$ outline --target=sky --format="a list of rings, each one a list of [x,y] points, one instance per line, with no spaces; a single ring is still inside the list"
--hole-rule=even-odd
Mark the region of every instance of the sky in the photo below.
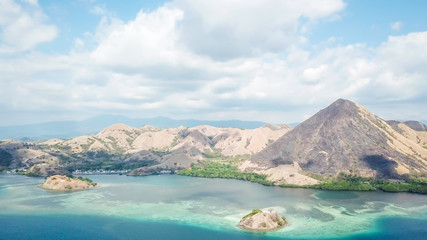
[[[250,0],[175,0],[169,1],[57,0],[0,0],[0,126],[67,120],[80,120],[99,115],[114,114],[137,118],[162,116],[178,119],[221,120],[235,119],[281,123],[301,122],[339,98],[345,98],[365,106],[383,119],[410,120],[427,120],[427,1],[421,0]]]

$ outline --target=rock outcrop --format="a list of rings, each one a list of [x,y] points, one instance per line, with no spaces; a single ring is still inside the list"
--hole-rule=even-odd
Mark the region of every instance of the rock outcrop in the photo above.
[[[90,179],[86,178],[71,178],[66,176],[60,175],[53,175],[55,176],[48,177],[45,181],[41,187],[42,188],[47,190],[64,191],[71,191],[87,189],[95,187],[97,184],[92,182]]]
[[[270,231],[278,229],[284,227],[287,223],[286,219],[278,214],[279,213],[271,212],[264,212],[258,209],[254,209],[252,212],[242,218],[238,225],[241,228],[246,230],[255,231]]]

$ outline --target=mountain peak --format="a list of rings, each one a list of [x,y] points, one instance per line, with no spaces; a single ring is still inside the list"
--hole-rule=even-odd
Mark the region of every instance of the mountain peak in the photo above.
[[[161,129],[155,127],[151,125],[145,124],[147,125],[142,126],[140,129],[144,131],[157,131]]]
[[[340,98],[338,99],[334,102],[331,104],[344,104],[353,103],[353,104],[355,103],[347,99]]]
[[[101,133],[105,133],[117,131],[132,131],[136,129],[137,128],[134,128],[122,123],[118,123],[113,125],[112,125],[104,129]]]
[[[363,107],[348,100],[339,99],[290,131],[268,147],[251,158],[252,162],[264,167],[276,167],[280,165],[298,163],[303,170],[321,174],[337,174],[342,171],[353,171],[367,176],[394,177],[399,174],[408,173],[410,168],[421,169],[426,168],[415,159],[411,159],[408,154],[412,149],[403,151],[393,143],[400,143],[404,137],[390,127],[386,122]]]
[[[337,109],[342,110],[340,109],[348,110],[357,108],[357,105],[353,102],[349,100],[345,99],[338,99],[327,107],[326,109]]]
[[[309,124],[310,125],[316,125],[324,123],[331,127],[339,124],[339,125],[346,121],[348,121],[352,119],[359,118],[361,109],[359,106],[351,101],[344,99],[338,99],[327,107],[321,110],[310,118],[303,122],[301,127],[307,128]],[[312,126],[308,128],[313,128]]]

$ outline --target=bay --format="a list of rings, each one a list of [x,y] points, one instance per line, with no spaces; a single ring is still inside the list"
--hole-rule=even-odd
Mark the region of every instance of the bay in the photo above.
[[[14,175],[2,174],[0,178],[0,239],[380,239],[425,239],[427,232],[427,196],[418,194],[373,192],[333,192],[308,189],[289,189],[277,187],[268,187],[253,183],[227,179],[210,179],[168,175],[140,177],[133,177],[114,175],[98,175],[90,176],[94,181],[99,183],[99,187],[90,190],[67,193],[50,192],[36,187],[43,182],[43,178],[32,178]],[[288,219],[290,225],[278,231],[265,233],[254,233],[243,231],[237,227],[238,220],[254,208],[277,211]]]

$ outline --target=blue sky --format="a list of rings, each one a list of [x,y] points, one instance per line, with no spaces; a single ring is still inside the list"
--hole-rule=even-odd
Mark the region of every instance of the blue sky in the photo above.
[[[279,1],[273,0],[195,1],[185,0],[163,1],[110,1],[88,0],[64,1],[42,0],[0,0],[0,126],[60,120],[82,119],[102,114],[118,114],[134,117],[147,117],[164,116],[180,119],[190,118],[216,120],[227,119],[258,120],[276,123],[300,122],[338,98],[347,98],[363,105],[384,119],[419,120],[427,119],[427,71],[427,18],[423,10],[427,9],[427,2],[419,0],[406,1],[328,0]]]
[[[345,1],[346,7],[339,14],[338,18],[327,19],[321,24],[316,25],[309,34],[311,43],[314,44],[326,41],[332,37],[336,38],[339,44],[346,44],[365,43],[371,46],[377,46],[387,39],[387,36],[405,34],[412,32],[424,31],[427,26],[424,7],[427,7],[427,3],[423,0],[413,0],[409,3],[402,0],[400,1],[375,0],[377,1],[363,0],[354,0],[352,1]],[[128,1],[125,3],[118,1],[66,1],[44,0],[38,2],[45,10],[45,14],[49,16],[50,22],[54,23],[59,27],[61,32],[57,38],[47,44],[43,44],[40,49],[47,52],[54,52],[67,53],[71,48],[76,37],[83,37],[86,32],[94,32],[100,20],[100,15],[94,14],[93,9],[99,7],[107,11],[113,16],[125,21],[130,21],[135,18],[136,14],[140,11],[150,12],[168,2],[166,1]],[[401,27],[397,30],[393,30],[390,25],[397,22],[402,22]]]

